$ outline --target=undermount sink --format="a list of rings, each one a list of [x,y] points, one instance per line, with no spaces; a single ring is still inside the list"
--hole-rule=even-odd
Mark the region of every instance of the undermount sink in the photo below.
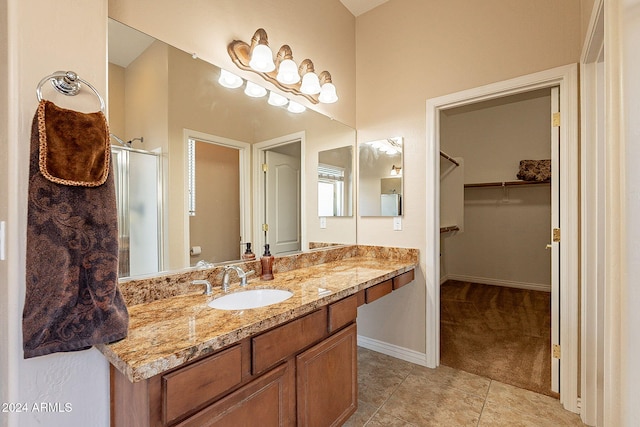
[[[253,289],[250,290],[235,292],[215,299],[208,303],[208,307],[221,310],[239,310],[257,308],[275,304],[287,300],[294,294],[290,291],[277,289]]]

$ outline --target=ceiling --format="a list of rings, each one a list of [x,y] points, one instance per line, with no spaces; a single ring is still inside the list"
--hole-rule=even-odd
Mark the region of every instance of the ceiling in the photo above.
[[[389,0],[340,0],[347,9],[356,17],[384,3]]]

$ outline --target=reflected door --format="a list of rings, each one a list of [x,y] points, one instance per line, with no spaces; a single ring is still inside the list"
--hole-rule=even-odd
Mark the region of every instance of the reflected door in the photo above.
[[[267,166],[265,180],[265,195],[266,241],[270,246],[270,250],[273,255],[289,252],[300,251],[302,246],[301,240],[300,177],[300,157],[269,151],[265,151],[265,162]]]

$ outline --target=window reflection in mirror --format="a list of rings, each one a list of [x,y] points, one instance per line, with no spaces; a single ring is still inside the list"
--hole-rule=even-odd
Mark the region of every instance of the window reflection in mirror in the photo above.
[[[318,217],[343,216],[352,216],[353,206],[353,184],[352,173],[353,169],[352,165],[353,159],[352,153],[353,149],[351,146],[347,146],[334,149],[321,151],[318,154]]]
[[[381,140],[372,141],[359,144],[359,212],[361,216],[401,216],[403,203],[403,137],[395,137]]]

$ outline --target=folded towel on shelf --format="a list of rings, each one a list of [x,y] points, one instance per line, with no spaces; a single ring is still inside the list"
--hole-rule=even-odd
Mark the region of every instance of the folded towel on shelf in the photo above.
[[[25,359],[56,352],[83,350],[96,344],[113,342],[126,337],[128,329],[128,311],[118,287],[118,249],[117,214],[113,176],[110,172],[108,126],[102,113],[87,114],[58,108],[44,99],[40,104],[32,124],[28,197],[28,211],[26,257],[26,292],[23,313],[23,349]],[[55,153],[42,155],[42,140],[46,137],[48,143],[46,147],[56,146]],[[48,175],[43,174],[43,158]],[[71,144],[64,148],[65,140]]]
[[[519,166],[519,170],[517,174],[518,179],[526,181],[531,181],[542,182],[551,180],[551,160],[546,159],[544,160],[521,160]]]

